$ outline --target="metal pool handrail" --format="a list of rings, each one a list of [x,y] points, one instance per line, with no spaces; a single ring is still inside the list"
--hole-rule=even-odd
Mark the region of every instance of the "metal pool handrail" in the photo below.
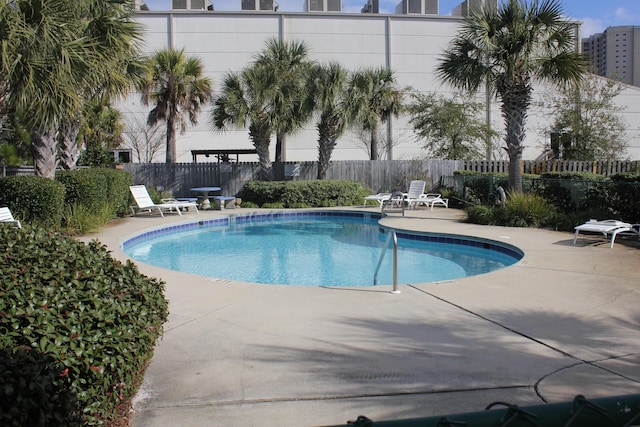
[[[374,275],[373,286],[377,285],[377,277],[383,260],[387,250],[389,246],[390,241],[393,241],[393,289],[390,293],[399,294],[400,292],[397,288],[397,249],[398,245],[397,236],[395,230],[390,230],[386,241],[382,249],[376,268]]]

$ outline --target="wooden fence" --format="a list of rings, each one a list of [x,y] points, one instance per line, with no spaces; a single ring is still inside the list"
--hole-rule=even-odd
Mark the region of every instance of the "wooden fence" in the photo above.
[[[420,160],[388,160],[374,161],[362,160],[360,161],[333,161],[327,172],[327,179],[340,179],[357,181],[377,192],[405,189],[411,179],[422,179],[427,181],[427,189],[438,187],[442,177],[451,176],[456,171],[464,170],[488,173],[508,173],[508,161]],[[175,197],[191,195],[190,188],[205,186],[221,186],[223,195],[237,195],[245,184],[259,175],[259,164],[255,162],[243,162],[241,163],[180,163],[176,164],[154,163],[147,164],[131,163],[124,164],[124,169],[132,174],[134,183],[169,190]],[[640,161],[601,162],[597,161],[522,161],[522,172],[528,174],[539,174],[545,172],[587,172],[607,176],[617,173],[640,171]],[[317,175],[317,162],[288,162],[273,164],[273,179],[278,180],[314,180]],[[3,176],[33,174],[33,167],[7,167],[2,169]]]
[[[488,173],[508,173],[508,161],[419,160],[365,161],[333,161],[327,172],[327,179],[340,179],[357,181],[377,192],[405,189],[411,179],[424,179],[427,183],[427,189],[436,188],[444,176],[451,176],[455,171],[464,170]],[[126,164],[124,168],[132,174],[134,183],[169,190],[176,196],[185,196],[190,194],[190,188],[204,186],[221,186],[223,195],[237,195],[245,184],[259,175],[259,163],[250,163],[192,163],[170,164],[157,163],[149,164]],[[522,173],[535,174],[546,172],[587,172],[608,176],[615,173],[634,172],[640,170],[640,161],[611,162],[561,161],[522,161]],[[317,175],[317,162],[312,162],[273,163],[273,179],[278,180],[314,180]]]

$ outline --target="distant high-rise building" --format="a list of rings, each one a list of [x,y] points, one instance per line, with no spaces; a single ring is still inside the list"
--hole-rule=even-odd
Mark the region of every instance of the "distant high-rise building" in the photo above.
[[[640,26],[617,26],[608,28],[602,33],[597,33],[587,38],[582,38],[582,50],[590,60],[592,72],[631,85],[640,86]]]
[[[342,12],[342,0],[304,0],[304,11],[309,12]]]
[[[465,0],[454,8],[452,12],[452,16],[468,16],[471,10],[480,8],[485,7],[489,7],[497,9],[497,0]]]
[[[379,12],[379,0],[368,0],[366,4],[362,7],[361,13],[369,13],[378,14]]]
[[[402,0],[396,7],[396,14],[422,14],[420,15],[430,14],[437,15],[439,12],[439,5],[438,0]]]

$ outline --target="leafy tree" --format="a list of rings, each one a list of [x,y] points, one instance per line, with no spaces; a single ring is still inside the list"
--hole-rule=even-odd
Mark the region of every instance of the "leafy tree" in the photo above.
[[[491,129],[484,121],[478,118],[478,114],[484,110],[484,104],[477,102],[467,102],[461,103],[434,93],[429,94],[413,93],[412,97],[414,101],[407,109],[411,116],[410,121],[418,138],[424,141],[424,148],[430,151],[433,157],[447,159],[462,159],[467,160],[481,158],[487,151],[486,143],[497,136],[496,132]]]
[[[348,72],[334,61],[326,65],[318,64],[311,69],[307,85],[306,93],[317,114],[316,126],[318,131],[318,168],[317,179],[326,179],[326,172],[329,166],[332,153],[340,136],[344,134],[348,123],[349,113],[345,107],[345,96],[348,80]]]
[[[560,153],[563,160],[618,160],[625,157],[628,145],[625,134],[626,123],[618,113],[622,112],[625,108],[614,104],[613,99],[620,94],[623,88],[621,84],[613,80],[590,75],[591,76],[577,84],[569,85],[560,89],[557,96],[552,98],[550,105],[554,119],[552,127],[558,134],[569,136],[556,147],[549,147]]]
[[[468,15],[458,33],[441,59],[436,73],[443,81],[457,88],[475,93],[488,82],[490,87],[494,88],[500,103],[506,130],[505,141],[510,160],[509,169],[509,185],[512,191],[522,192],[522,181],[521,162],[527,114],[532,100],[533,83],[537,81],[558,85],[580,80],[585,71],[586,59],[577,50],[573,24],[565,19],[559,0],[532,0],[529,5],[523,0],[507,0],[497,9],[485,8]]]
[[[166,123],[166,163],[175,163],[177,158],[176,139],[176,132],[179,125],[182,133],[186,131],[188,119],[191,124],[195,125],[199,114],[203,106],[208,103],[212,96],[212,81],[207,77],[203,76],[203,65],[199,58],[185,56],[184,49],[178,50],[168,48],[155,53],[148,61],[148,72],[139,87],[142,93],[142,101],[144,105],[155,105],[148,115],[148,122],[150,126],[160,122]]]
[[[308,72],[312,64],[307,58],[307,46],[302,42],[293,41],[288,42],[277,39],[271,39],[267,41],[266,48],[255,57],[255,66],[264,67],[266,72],[273,73],[277,78],[267,80],[275,83],[275,87],[269,89],[272,100],[271,120],[276,132],[276,161],[286,161],[286,135],[296,132],[309,120],[311,112],[306,103],[306,98],[304,89]]]
[[[351,77],[347,93],[348,102],[346,107],[351,113],[350,121],[370,134],[370,160],[378,160],[378,132],[381,123],[387,123],[391,115],[398,116],[402,108],[403,92],[398,86],[393,71],[386,68],[367,68],[355,72]]]

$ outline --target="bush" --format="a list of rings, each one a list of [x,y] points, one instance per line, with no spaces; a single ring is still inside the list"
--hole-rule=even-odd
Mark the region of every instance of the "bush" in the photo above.
[[[556,219],[556,209],[541,197],[533,194],[510,193],[507,198],[504,206],[494,206],[480,205],[468,207],[465,211],[468,222],[484,225],[494,225],[518,227],[539,227],[553,224]]]
[[[10,176],[0,179],[0,204],[10,208],[14,216],[24,224],[26,223],[51,228],[60,227],[65,197],[65,187],[60,183],[43,177],[31,176]]]
[[[130,401],[168,315],[168,306],[163,294],[164,282],[141,275],[133,263],[114,260],[104,246],[95,241],[87,245],[64,235],[29,226],[19,229],[0,226],[0,254],[2,266],[0,273],[0,346],[6,359],[0,365],[3,370],[3,383],[19,386],[0,387],[1,401],[10,407],[29,407],[36,401],[47,396],[47,418],[54,420],[74,419],[68,408],[78,405],[81,422],[85,425],[109,424]],[[4,413],[3,425],[19,425],[21,415],[13,412]],[[33,386],[20,387],[25,371],[27,376],[39,379]],[[72,425],[65,422],[53,422],[49,425]],[[48,425],[28,422],[21,425]],[[25,370],[15,368],[27,364]]]
[[[355,204],[362,204],[364,196],[371,192],[359,183],[353,181],[339,180],[318,180],[316,181],[277,181],[273,182],[253,181],[246,183],[241,193],[244,207],[248,202],[264,207],[280,204],[286,208],[290,208],[303,206],[312,207],[351,206]]]

